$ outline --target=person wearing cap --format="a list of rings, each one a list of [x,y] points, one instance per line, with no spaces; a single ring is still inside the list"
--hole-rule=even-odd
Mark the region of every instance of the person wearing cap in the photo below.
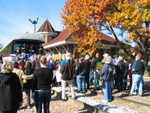
[[[103,83],[103,87],[102,88],[104,95],[104,100],[103,98],[102,102],[109,102],[113,100],[112,95],[112,86],[114,78],[114,70],[115,68],[113,64],[112,63],[112,57],[111,56],[107,56],[105,60],[105,63],[103,67],[102,66],[102,70],[97,70],[98,74],[101,76]]]
[[[106,63],[104,62],[106,62],[106,58],[109,56],[108,53],[103,54],[103,57],[102,62]]]
[[[75,72],[75,70],[73,64],[70,63],[70,56],[67,55],[66,58],[66,64],[65,64],[61,67],[60,72],[62,75],[61,79],[62,91],[62,101],[66,101],[67,100],[66,91],[66,86],[68,82],[69,88],[70,86],[72,98],[75,98],[75,93],[74,92],[72,78],[73,80],[73,75]]]

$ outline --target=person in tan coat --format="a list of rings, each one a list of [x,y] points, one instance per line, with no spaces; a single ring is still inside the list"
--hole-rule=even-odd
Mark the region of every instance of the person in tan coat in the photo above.
[[[32,79],[33,77],[33,75],[25,75],[23,71],[20,69],[18,69],[18,65],[20,65],[16,62],[14,62],[14,67],[12,72],[17,74],[19,78],[21,85],[22,87],[23,85],[23,81],[25,84],[26,81]]]

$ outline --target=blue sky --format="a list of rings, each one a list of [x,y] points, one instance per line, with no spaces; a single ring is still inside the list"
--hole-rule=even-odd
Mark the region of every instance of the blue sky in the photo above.
[[[39,28],[44,22],[47,18],[49,20],[55,30],[62,30],[63,28],[63,26],[61,22],[61,17],[60,13],[62,12],[62,7],[63,9],[66,0],[0,0],[0,43],[3,43],[4,45],[8,43],[16,33],[22,33],[26,32],[33,33],[34,31],[34,27],[29,20],[29,19],[34,20],[36,20],[38,16],[39,20],[36,28],[37,31]]]

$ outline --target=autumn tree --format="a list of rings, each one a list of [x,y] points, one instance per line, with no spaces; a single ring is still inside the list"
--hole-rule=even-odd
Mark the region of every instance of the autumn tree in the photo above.
[[[146,62],[148,62],[148,60],[150,53],[148,49],[150,48],[150,1],[148,0],[67,0],[64,7],[62,14],[63,20],[64,25],[74,28],[71,31],[75,41],[80,42],[80,46],[79,44],[78,49],[79,52],[83,51],[85,53],[93,54],[96,49],[95,45],[103,46],[104,44],[100,41],[101,39],[101,31],[107,30],[108,32],[109,33],[113,35],[117,42],[120,47],[124,50],[127,55],[132,56],[134,51],[135,52],[142,52],[142,53],[145,57]],[[129,44],[126,43],[130,43],[133,42],[137,43],[137,47],[133,47]],[[120,41],[119,38],[120,36],[125,42]]]

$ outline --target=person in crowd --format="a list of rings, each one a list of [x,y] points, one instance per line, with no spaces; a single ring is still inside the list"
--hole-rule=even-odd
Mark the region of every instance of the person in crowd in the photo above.
[[[47,58],[45,56],[41,56],[40,61],[40,65],[41,67],[35,70],[33,74],[33,92],[34,90],[33,95],[35,100],[36,112],[38,113],[42,113],[42,104],[44,104],[44,113],[50,113],[49,110],[49,105],[51,97],[51,87],[50,87],[52,83],[53,74],[52,70],[47,68],[46,64],[47,62]]]
[[[62,58],[60,62],[60,65],[58,66],[62,67],[66,62],[66,57],[64,56],[62,56]]]
[[[96,53],[96,57],[94,59],[91,63],[91,68],[94,70],[96,70],[96,64],[97,62],[101,62],[100,54],[98,53]]]
[[[123,81],[123,91],[126,91],[127,87],[127,77],[129,73],[129,64],[128,59],[124,59],[125,67],[125,69]]]
[[[17,113],[17,111],[22,104],[23,99],[22,96],[21,85],[19,79],[19,77],[14,73],[12,73],[13,67],[13,63],[10,61],[6,61],[2,66],[2,72],[0,74],[0,112],[3,113]]]
[[[76,86],[77,86],[76,78],[76,74],[77,68],[79,64],[79,59],[77,58],[76,57],[75,62],[73,65],[75,70],[75,73],[73,75],[73,85]]]
[[[114,55],[113,58],[113,62],[112,63],[116,66],[118,64],[118,60],[117,55]]]
[[[132,74],[132,82],[133,80],[135,75],[135,71],[132,70],[135,69],[136,63],[137,62],[133,62],[132,65],[131,69],[132,71],[131,70]],[[138,87],[136,86],[134,89],[133,94],[136,95],[137,95],[138,91]],[[131,86],[132,88],[132,85]],[[130,90],[131,90],[131,89],[130,88]]]
[[[86,83],[87,85],[86,84],[88,90],[89,88],[89,79],[90,67],[91,63],[89,59],[91,57],[88,55],[86,55],[84,59],[84,63],[86,64],[87,68],[85,75],[86,79]]]
[[[35,50],[34,49],[34,45],[32,43],[29,48],[29,52],[30,54],[34,54]]]
[[[17,56],[21,53],[21,48],[19,47],[17,47],[15,52]]]
[[[52,59],[51,57],[46,58],[49,60],[47,62],[46,65],[49,69],[55,70],[56,69]]]
[[[143,82],[143,77],[145,69],[144,63],[143,63],[141,59],[142,59],[142,55],[139,53],[138,53],[135,58],[134,66],[132,68],[133,73],[133,77],[132,86],[130,91],[130,95],[133,95],[134,92],[137,87],[138,92],[137,90],[137,92],[139,96],[142,96],[143,94],[143,84],[144,80]]]
[[[126,69],[125,64],[123,60],[123,58],[124,57],[120,56],[118,58],[117,70],[116,83],[115,81],[117,88],[118,92],[122,92],[123,90],[123,82],[124,74]]]
[[[18,76],[22,87],[23,87],[24,81],[25,81],[32,78],[32,74],[31,76],[24,75],[26,74],[22,71],[24,70],[19,69],[18,66],[19,65],[18,62],[14,62],[13,64],[14,66],[12,72],[17,74],[17,76]]]
[[[80,58],[79,59],[79,64],[77,68],[76,74],[77,76],[76,75],[77,79],[76,77],[77,82],[77,86],[78,88],[77,93],[86,93],[86,85],[85,87],[86,83],[85,84],[86,79],[85,81],[86,77],[85,78],[86,74],[87,68],[86,64],[84,64],[84,58],[82,57]]]
[[[132,63],[129,63],[129,75],[128,73],[129,79],[129,90],[131,88],[132,84]]]
[[[38,56],[34,55],[36,56],[33,58],[32,64],[32,68],[35,70],[40,68],[41,67],[40,64],[40,57],[42,56]]]
[[[107,56],[109,56],[108,53],[104,53],[103,56],[103,58],[101,62],[105,63],[106,61]]]
[[[116,71],[117,71],[118,58],[116,54],[115,56],[114,54],[112,62],[114,64]],[[114,75],[114,86],[116,89],[117,86],[117,82],[116,84],[117,78],[117,73]]]
[[[70,63],[73,64],[75,63],[74,59],[71,55],[70,57]]]
[[[32,88],[32,84],[33,80],[32,80],[34,69],[33,71],[31,62],[27,61],[25,63],[25,68],[24,72],[27,77],[28,75],[28,79],[26,83],[24,83],[23,87],[24,85],[24,88],[26,95],[27,104],[27,108],[31,108],[30,101],[30,92]],[[30,76],[30,80],[29,78]]]
[[[66,56],[70,56],[70,63],[73,64],[74,63],[73,56],[72,58],[69,52],[65,57],[64,55],[60,64],[60,68],[61,67],[65,64],[67,63]]]
[[[61,78],[62,74],[60,72],[61,67],[60,66],[60,62],[59,62],[56,67],[57,67],[56,70],[55,74],[56,78],[56,86],[61,86]]]
[[[56,64],[54,64],[57,69],[59,64],[60,66],[60,61],[61,60],[57,59],[53,62]]]
[[[101,76],[103,83],[102,88],[104,95],[104,100],[103,98],[102,102],[109,102],[113,100],[112,93],[112,86],[114,78],[114,70],[115,68],[112,62],[112,57],[111,56],[107,56],[105,60],[105,63],[103,67],[102,66],[102,70],[98,71],[100,70],[97,70],[99,75]]]
[[[89,78],[90,78],[90,82],[93,82],[94,82],[94,89],[98,89],[99,83],[95,82],[98,81],[99,79],[99,78],[96,73],[96,66],[98,62],[101,62],[100,54],[98,53],[96,53],[96,58],[95,58],[92,60],[90,68],[91,68]],[[94,81],[92,81],[92,80],[93,80]]]
[[[18,63],[18,68],[24,71],[24,67],[25,63],[23,60],[19,60]]]
[[[89,83],[90,87],[92,85],[94,85],[94,70],[91,65],[90,68],[89,79]],[[94,57],[90,60],[91,64],[93,62],[95,58]]]
[[[72,98],[75,98],[75,93],[74,92],[72,78],[73,80],[73,75],[75,71],[73,66],[74,65],[70,63],[70,56],[66,56],[66,59],[67,63],[62,66],[60,70],[60,72],[62,75],[61,79],[62,91],[62,100],[65,101],[67,100],[66,93],[66,86],[68,82],[69,88],[70,86]]]
[[[48,57],[47,59],[49,60],[47,61],[46,66],[50,69],[54,71],[55,69],[56,71],[56,69],[54,65],[54,61],[53,63],[52,57]],[[54,73],[53,78],[53,80],[52,81],[54,86],[56,86],[56,77]]]
[[[26,44],[24,42],[21,48],[21,52],[23,53],[26,53]]]
[[[38,50],[38,54],[42,55],[44,51],[44,49],[42,45],[43,44],[40,44]]]

